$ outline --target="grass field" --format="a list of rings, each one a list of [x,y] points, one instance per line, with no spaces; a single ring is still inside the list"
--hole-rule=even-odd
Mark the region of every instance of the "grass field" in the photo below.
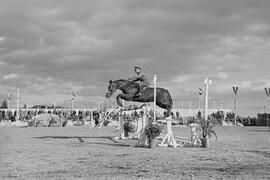
[[[217,127],[218,141],[212,139],[210,147],[206,149],[200,148],[184,147],[170,148],[160,147],[153,150],[146,148],[134,147],[136,140],[115,141],[112,137],[116,136],[117,132],[115,128],[109,127],[91,129],[88,127],[66,127],[64,128],[0,128],[0,179],[270,179],[270,132],[267,127]],[[173,128],[175,136],[189,137],[190,133],[188,128]]]

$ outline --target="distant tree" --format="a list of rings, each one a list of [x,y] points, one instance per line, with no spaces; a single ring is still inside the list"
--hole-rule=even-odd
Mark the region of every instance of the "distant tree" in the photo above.
[[[26,109],[27,107],[27,105],[25,103],[23,106],[23,109]]]
[[[1,108],[4,108],[2,109],[8,108],[7,100],[5,98],[2,103]]]

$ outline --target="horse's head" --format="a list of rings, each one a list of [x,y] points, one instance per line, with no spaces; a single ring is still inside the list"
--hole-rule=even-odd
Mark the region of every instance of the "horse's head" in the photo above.
[[[110,80],[109,82],[108,91],[106,94],[106,98],[110,98],[113,93],[117,90],[117,85],[114,81]]]

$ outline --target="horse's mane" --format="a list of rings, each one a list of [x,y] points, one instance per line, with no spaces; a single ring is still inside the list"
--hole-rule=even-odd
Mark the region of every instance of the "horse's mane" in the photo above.
[[[117,79],[119,80],[115,80],[112,82],[123,81],[129,81],[125,79]]]

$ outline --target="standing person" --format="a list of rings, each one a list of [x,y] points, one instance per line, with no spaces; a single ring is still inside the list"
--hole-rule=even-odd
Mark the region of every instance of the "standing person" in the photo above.
[[[200,146],[201,143],[197,133],[198,124],[196,124],[193,120],[192,122],[189,126],[191,129],[191,144],[196,147],[199,146]]]

